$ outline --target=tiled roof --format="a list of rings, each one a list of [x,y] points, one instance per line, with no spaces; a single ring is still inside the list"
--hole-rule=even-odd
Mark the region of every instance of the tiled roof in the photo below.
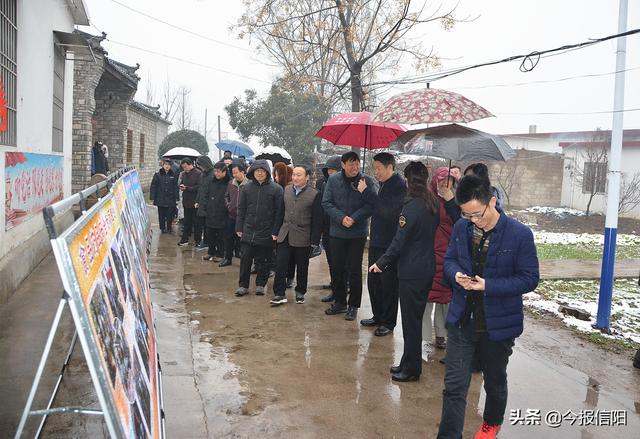
[[[163,115],[159,110],[160,106],[159,105],[155,107],[133,100],[129,104],[132,108],[136,109],[155,119],[166,123],[170,125],[172,123],[161,116]]]
[[[109,58],[105,57],[105,66],[111,67],[124,79],[132,86],[137,87],[137,84],[140,78],[136,73],[140,66],[138,63],[136,66],[129,66]]]

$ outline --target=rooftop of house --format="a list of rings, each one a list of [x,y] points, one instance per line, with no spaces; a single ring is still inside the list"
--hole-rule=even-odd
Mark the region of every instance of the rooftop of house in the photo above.
[[[156,106],[152,106],[138,101],[132,100],[129,104],[130,107],[139,111],[150,117],[154,118],[154,119],[167,124],[167,125],[171,125],[171,122],[166,119],[162,117],[162,113],[159,111],[160,105]]]
[[[595,130],[591,131],[556,132],[536,133],[528,133],[506,134],[501,135],[500,137],[528,138],[533,139],[551,139],[561,141],[560,144],[565,143],[575,143],[580,141],[587,142],[591,142],[610,138],[611,134],[611,130]],[[623,138],[625,142],[630,141],[640,141],[640,129],[625,129],[623,133]],[[564,140],[567,142],[562,142]]]

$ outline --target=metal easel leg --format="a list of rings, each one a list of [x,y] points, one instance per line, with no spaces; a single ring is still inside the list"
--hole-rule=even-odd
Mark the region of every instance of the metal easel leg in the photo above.
[[[40,360],[34,380],[32,384],[31,388],[15,437],[16,439],[20,438],[23,432],[34,401],[36,392],[43,374],[44,370],[62,315],[63,312],[68,299],[66,291],[60,301],[55,314],[43,353]]]

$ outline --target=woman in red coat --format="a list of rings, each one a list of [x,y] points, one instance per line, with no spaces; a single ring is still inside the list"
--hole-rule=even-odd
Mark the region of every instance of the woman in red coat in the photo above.
[[[429,293],[427,306],[423,318],[423,338],[428,344],[432,339],[432,321],[431,316],[434,312],[433,323],[435,327],[436,341],[436,347],[443,350],[446,346],[446,331],[445,324],[449,305],[452,295],[452,290],[444,278],[444,259],[455,222],[460,218],[460,210],[455,201],[455,187],[461,176],[458,168],[438,167],[431,181],[430,189],[436,195],[440,205],[439,213],[440,219],[435,238],[435,250],[436,270],[431,289]]]

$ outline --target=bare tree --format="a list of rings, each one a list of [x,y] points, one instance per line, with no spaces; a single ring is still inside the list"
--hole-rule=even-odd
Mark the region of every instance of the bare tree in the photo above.
[[[622,175],[619,201],[618,206],[618,213],[625,213],[631,211],[640,205],[640,172],[636,172],[630,180],[627,180],[627,175]]]
[[[192,124],[192,108],[190,98],[191,90],[185,86],[181,86],[177,94],[177,111],[175,123],[177,129],[179,130],[190,129]]]
[[[502,190],[506,198],[506,205],[511,206],[510,198],[516,190],[520,187],[522,170],[520,168],[520,163],[517,157],[497,166],[497,172],[494,172],[496,183]]]
[[[322,97],[337,98],[350,102],[352,111],[360,111],[370,106],[371,96],[375,95],[374,73],[394,71],[405,62],[406,57],[412,59],[417,70],[423,71],[439,62],[432,50],[425,50],[419,41],[412,39],[412,32],[420,24],[440,22],[445,29],[450,29],[456,22],[452,10],[442,13],[437,9],[431,13],[427,13],[427,1],[397,0],[301,0],[293,2],[288,0],[244,0],[245,10],[237,25],[240,37],[247,35],[256,38],[269,57],[285,71],[285,80],[296,82]]]
[[[156,90],[155,85],[151,77],[150,72],[147,72],[146,76],[144,92],[144,102],[149,105],[157,105],[156,100]]]
[[[160,110],[164,118],[169,121],[173,122],[179,107],[179,90],[174,87],[171,82],[169,77],[167,76],[161,88],[160,103]]]
[[[576,180],[581,187],[583,193],[589,197],[586,209],[586,216],[589,216],[592,202],[595,196],[606,193],[606,188],[608,165],[608,154],[607,143],[604,141],[596,141],[599,139],[594,139],[580,154],[582,167],[576,166]]]

